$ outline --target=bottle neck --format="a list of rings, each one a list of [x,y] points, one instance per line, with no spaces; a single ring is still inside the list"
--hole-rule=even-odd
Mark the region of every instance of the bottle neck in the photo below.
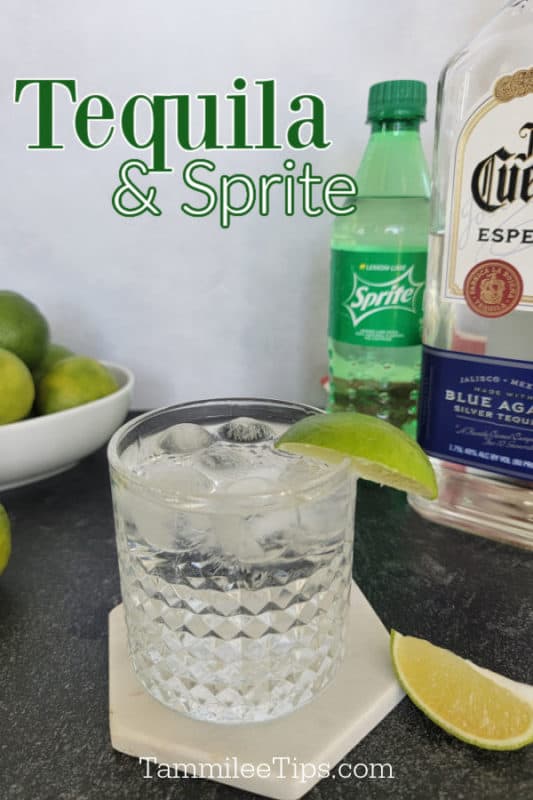
[[[371,121],[371,133],[384,132],[409,131],[415,131],[419,132],[421,119],[412,119]]]
[[[419,132],[420,119],[411,120],[389,120],[372,123],[371,135],[358,171],[356,177],[359,197],[430,197],[430,181],[428,168],[423,150]]]

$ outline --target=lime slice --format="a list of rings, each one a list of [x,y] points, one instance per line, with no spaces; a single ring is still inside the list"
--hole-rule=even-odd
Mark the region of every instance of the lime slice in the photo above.
[[[278,448],[290,452],[317,458],[327,462],[336,463],[346,458],[351,459],[354,469],[361,477],[433,500],[437,495],[437,486],[434,472],[429,460],[419,445],[401,430],[384,421],[371,416],[354,412],[339,412],[304,417],[286,430],[274,445]]]
[[[533,742],[533,687],[513,681],[503,676],[477,666],[449,651],[431,644],[427,641],[391,631],[391,656],[399,680],[406,693],[417,707],[435,723],[453,736],[480,748],[496,750],[515,750]]]

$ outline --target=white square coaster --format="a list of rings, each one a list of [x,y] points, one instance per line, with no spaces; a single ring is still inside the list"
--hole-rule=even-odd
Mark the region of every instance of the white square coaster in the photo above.
[[[389,653],[389,635],[358,587],[352,584],[346,657],[333,682],[310,703],[290,715],[268,722],[238,725],[225,725],[193,720],[164,706],[150,696],[137,680],[129,660],[123,606],[118,606],[109,614],[109,656],[110,728],[112,747],[131,756],[155,758],[158,764],[195,765],[194,774],[210,777],[220,782],[278,800],[297,800],[312,788],[323,776],[317,766],[327,764],[331,769],[371,730],[393,709],[403,696],[392,669]],[[269,776],[265,767],[257,771],[258,764],[269,764]],[[139,765],[139,779],[148,767]],[[151,773],[157,775],[157,767],[152,766]],[[221,765],[206,768],[200,765]]]

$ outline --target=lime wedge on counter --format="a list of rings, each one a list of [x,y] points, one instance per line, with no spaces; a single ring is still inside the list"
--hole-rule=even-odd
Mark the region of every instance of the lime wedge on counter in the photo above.
[[[396,631],[391,631],[391,656],[398,679],[406,693],[417,707],[436,724],[455,737],[480,748],[496,750],[515,750],[533,742],[533,687],[513,681],[489,670],[483,669],[447,650],[436,646],[425,640],[409,636],[404,636]]]
[[[306,455],[334,464],[349,457],[355,471],[363,478],[431,499],[437,497],[437,485],[432,465],[420,446],[401,430],[378,418],[355,412],[338,412],[304,417],[287,429],[275,443],[275,447],[292,453]]]

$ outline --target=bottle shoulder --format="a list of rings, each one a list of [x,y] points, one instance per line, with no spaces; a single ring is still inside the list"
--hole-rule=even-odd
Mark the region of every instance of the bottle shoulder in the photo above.
[[[429,172],[418,130],[414,131],[372,133],[369,140],[356,175],[359,197],[388,197],[392,198],[429,196]]]
[[[336,217],[333,227],[332,244],[333,249],[389,249],[408,248],[424,250],[427,246],[429,222],[429,199],[425,197],[403,197],[368,197],[356,198],[356,211],[346,217]]]
[[[432,229],[437,232],[444,227],[447,213],[448,191],[453,174],[450,165],[454,165],[457,155],[457,144],[464,133],[469,120],[493,97],[496,84],[500,79],[509,77],[520,71],[533,68],[533,56],[530,51],[533,38],[533,0],[517,0],[507,4],[472,40],[469,44],[453,57],[443,70],[439,83],[433,165]],[[530,115],[533,95],[529,94],[527,102]]]
[[[531,53],[531,42],[533,38],[533,0],[517,0],[509,3],[496,14],[473,38],[451,57],[441,73],[439,87],[442,102],[450,101],[454,104],[458,113],[463,117],[467,116],[478,99],[482,98],[491,92],[496,78],[501,75],[511,73],[519,69],[533,66],[533,57]]]

